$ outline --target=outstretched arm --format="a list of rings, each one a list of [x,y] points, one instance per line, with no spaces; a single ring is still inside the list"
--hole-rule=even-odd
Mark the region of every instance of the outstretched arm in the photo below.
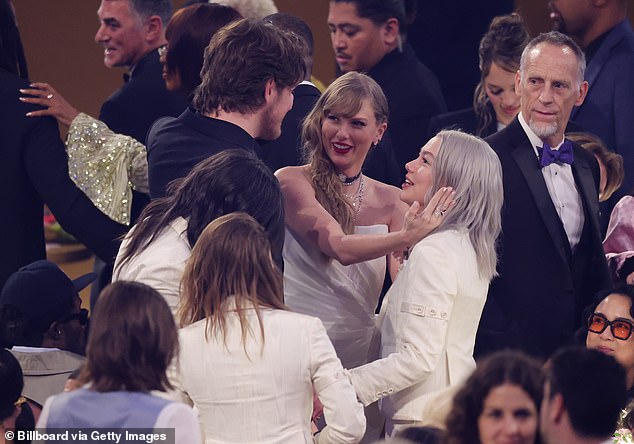
[[[428,234],[440,224],[442,216],[438,210],[445,210],[453,203],[453,193],[451,188],[443,188],[436,193],[424,210],[417,202],[411,205],[405,215],[402,229],[385,234],[345,234],[337,221],[318,202],[311,184],[303,168],[284,168],[276,172],[285,199],[286,225],[304,241],[314,243],[324,254],[337,260],[345,265],[356,263],[381,257],[414,244]]]

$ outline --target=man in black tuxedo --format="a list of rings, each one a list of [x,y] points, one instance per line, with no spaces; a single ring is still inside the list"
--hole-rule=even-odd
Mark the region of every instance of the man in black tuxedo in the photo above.
[[[129,70],[124,76],[124,85],[112,94],[102,105],[99,117],[113,132],[133,137],[141,143],[145,144],[147,134],[152,123],[159,118],[165,116],[178,116],[187,106],[187,102],[180,94],[167,91],[162,76],[162,66],[159,59],[158,49],[166,44],[165,27],[172,13],[172,0],[102,0],[97,12],[100,22],[100,26],[95,36],[95,41],[104,47],[104,63],[108,68],[124,67]],[[93,304],[101,288],[110,282],[112,264],[106,264],[96,261],[95,270],[99,275],[98,283],[92,287],[91,300]],[[149,195],[134,191],[130,218],[133,224],[149,200]]]
[[[504,200],[500,245],[499,276],[492,281],[476,341],[476,351],[478,355],[508,347],[519,348],[536,356],[546,358],[556,349],[572,339],[574,331],[581,326],[581,313],[596,291],[609,285],[610,281],[598,228],[598,196],[599,168],[593,156],[564,138],[564,131],[573,107],[583,102],[589,85],[583,79],[585,64],[583,52],[570,38],[557,32],[550,32],[534,38],[523,52],[520,69],[516,75],[515,88],[521,96],[521,112],[509,126],[486,139],[500,157],[504,178]]]
[[[171,0],[102,0],[98,12],[100,26],[95,36],[95,41],[104,47],[104,64],[108,67],[126,67],[130,72],[124,75],[125,84],[112,94],[102,105],[99,117],[114,132],[130,136],[145,144],[147,133],[152,123],[159,118],[165,116],[177,117],[187,106],[186,100],[177,93],[167,91],[162,76],[162,66],[159,59],[158,48],[166,44],[165,27],[170,18],[172,10]],[[132,210],[133,221],[149,200],[147,196],[135,192]]]

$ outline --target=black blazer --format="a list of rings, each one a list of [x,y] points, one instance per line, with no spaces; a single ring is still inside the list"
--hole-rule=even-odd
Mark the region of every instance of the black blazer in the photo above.
[[[100,212],[74,184],[68,176],[67,159],[64,146],[60,139],[57,123],[53,118],[29,118],[24,115],[37,107],[18,101],[20,88],[28,88],[28,82],[0,68],[0,132],[2,139],[0,146],[0,201],[3,209],[0,218],[0,289],[4,284],[8,276],[22,266],[46,257],[43,229],[43,204],[47,204],[65,230],[71,233],[106,262],[114,260],[120,242],[116,239],[125,232],[126,227],[116,223]]]
[[[402,171],[400,185],[405,174],[404,165],[418,156],[420,149],[426,141],[429,118],[448,111],[436,76],[424,65],[417,59],[415,53],[409,45],[405,44],[401,53],[397,49],[388,54],[378,63],[368,71],[368,75],[374,79],[382,88],[388,101],[389,111],[388,133],[391,138],[395,158],[399,167]]]
[[[300,84],[295,89],[293,93],[294,97],[294,101],[292,107],[283,120],[281,136],[277,139],[273,141],[257,140],[261,147],[260,156],[264,163],[274,172],[278,169],[287,166],[296,166],[304,164],[301,149],[301,130],[303,121],[321,95],[320,91],[313,84]]]
[[[188,104],[186,100],[181,94],[167,91],[162,76],[162,66],[159,60],[158,51],[152,50],[137,63],[125,84],[111,95],[102,105],[99,117],[113,132],[133,137],[141,143],[145,144],[148,131],[153,122],[161,117],[168,116],[175,117],[179,115],[187,108]]]
[[[537,158],[526,134],[516,118],[509,126],[486,139],[499,156],[503,171],[504,203],[502,214],[502,233],[500,239],[499,276],[492,281],[481,321],[476,344],[476,353],[480,356],[486,353],[508,347],[519,348],[536,356],[546,358],[559,347],[571,340],[575,330],[581,326],[581,310],[592,301],[594,293],[610,284],[610,279],[598,229],[598,165],[592,154],[575,145],[572,171],[584,207],[585,223],[581,240],[573,255],[561,222],[548,192]]]
[[[471,107],[464,109],[438,115],[430,119],[427,139],[429,140],[442,130],[449,129],[458,130],[475,135],[480,125],[480,120],[476,114],[474,109]],[[494,117],[488,126],[484,128],[480,137],[485,138],[497,132],[497,122]]]

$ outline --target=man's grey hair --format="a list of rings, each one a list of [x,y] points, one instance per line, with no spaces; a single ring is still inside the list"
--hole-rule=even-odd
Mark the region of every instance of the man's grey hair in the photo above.
[[[529,53],[538,45],[542,43],[547,43],[559,47],[566,47],[570,49],[576,57],[578,66],[577,75],[578,84],[583,83],[586,65],[585,54],[577,44],[568,36],[557,31],[551,31],[546,33],[541,33],[530,41],[523,51],[520,62],[520,74],[523,81],[524,79],[524,72],[528,59]]]
[[[142,19],[146,19],[151,16],[156,15],[160,17],[165,27],[171,18],[173,8],[171,0],[128,0],[132,11]]]

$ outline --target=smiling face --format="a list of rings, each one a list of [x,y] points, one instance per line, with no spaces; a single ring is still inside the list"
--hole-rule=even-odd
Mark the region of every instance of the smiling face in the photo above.
[[[519,386],[511,383],[506,383],[492,389],[484,400],[482,411],[477,421],[480,440],[481,444],[534,444],[537,435],[538,417],[536,405],[529,395]]]
[[[379,142],[388,124],[377,122],[373,108],[370,103],[369,99],[365,99],[357,113],[350,117],[339,114],[334,110],[328,112],[323,119],[321,130],[322,143],[327,155],[334,165],[336,171],[350,177],[356,175],[361,169],[371,145]]]
[[[418,157],[406,164],[406,169],[407,173],[400,197],[401,200],[411,205],[416,200],[424,206],[425,197],[431,187],[433,180],[433,171],[432,167],[440,149],[441,141],[439,137],[434,137],[422,148]]]
[[[495,112],[497,122],[507,125],[513,120],[520,110],[520,97],[515,91],[515,73],[507,71],[492,61],[488,75],[484,79],[484,86],[485,92]]]
[[[383,42],[384,26],[376,25],[372,20],[359,17],[357,13],[357,5],[353,2],[339,2],[331,1],[329,7],[328,24],[330,31],[331,41],[337,64],[342,72],[357,71],[367,71],[379,62],[388,51]]]
[[[95,36],[95,41],[104,47],[104,64],[108,67],[119,67],[132,66],[138,62],[148,50],[144,37],[144,25],[141,18],[132,12],[128,0],[103,0],[98,10],[98,15],[100,22],[100,26]]]
[[[530,128],[545,142],[553,146],[559,144],[563,139],[563,134],[573,108],[582,104],[587,91],[587,81],[579,82],[578,75],[578,61],[572,50],[565,46],[556,46],[550,43],[542,42],[533,47],[528,54],[523,72],[516,74],[516,89],[521,97],[521,111]]]
[[[628,387],[631,387],[634,382],[634,335],[630,336],[627,340],[621,340],[617,339],[612,335],[611,328],[607,327],[603,332],[599,334],[588,331],[586,342],[587,348],[596,349],[601,352],[613,356],[619,363],[625,367],[627,375]],[[594,313],[603,314],[608,321],[613,321],[618,319],[634,323],[634,318],[630,315],[631,302],[630,298],[621,294],[613,293],[604,298],[594,311]]]

